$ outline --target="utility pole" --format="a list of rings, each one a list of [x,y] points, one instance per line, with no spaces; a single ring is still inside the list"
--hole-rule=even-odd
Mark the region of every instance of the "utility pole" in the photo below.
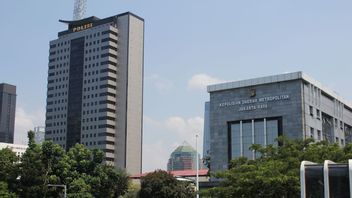
[[[196,134],[196,198],[199,198],[199,163],[198,148],[198,134]]]

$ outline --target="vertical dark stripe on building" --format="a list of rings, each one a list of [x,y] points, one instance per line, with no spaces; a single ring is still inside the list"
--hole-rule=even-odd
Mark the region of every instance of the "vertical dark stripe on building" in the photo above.
[[[69,80],[68,100],[67,121],[67,129],[66,150],[73,146],[77,143],[80,143],[81,126],[82,108],[82,100],[83,78],[84,56],[84,43],[85,41],[83,37],[72,40],[71,43],[70,59]]]

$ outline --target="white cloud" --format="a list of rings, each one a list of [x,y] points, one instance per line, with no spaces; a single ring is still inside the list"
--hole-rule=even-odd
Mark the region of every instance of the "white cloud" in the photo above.
[[[208,75],[206,74],[196,74],[191,77],[191,78],[188,82],[188,89],[191,90],[205,90],[208,85],[220,83],[225,81]]]
[[[161,77],[157,74],[154,74],[150,76],[145,79],[150,82],[157,90],[157,91],[161,92],[165,92],[169,91],[174,88],[174,83],[171,81],[167,79]]]
[[[180,116],[174,116],[170,117],[163,121],[158,121],[147,116],[144,116],[144,131],[143,164],[143,171],[151,171],[157,169],[166,169],[166,165],[171,152],[185,141],[189,143],[195,148],[195,136],[197,132],[199,134],[198,143],[198,147],[200,155],[202,153],[203,139],[203,125],[204,121],[203,118],[198,116],[186,119]]]
[[[29,130],[33,130],[35,126],[43,126],[45,122],[45,114],[44,110],[39,110],[35,112],[27,112],[21,107],[16,107],[15,124],[15,138],[14,142],[18,144],[27,144],[28,140],[27,137],[27,133]]]

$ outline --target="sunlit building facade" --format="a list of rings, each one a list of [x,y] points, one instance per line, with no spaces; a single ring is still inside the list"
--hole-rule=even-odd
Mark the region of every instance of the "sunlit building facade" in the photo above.
[[[341,97],[331,90],[302,72],[296,72],[284,74],[207,86],[210,94],[210,142],[211,164],[212,170],[220,170],[227,169],[230,160],[243,156],[251,159],[255,159],[257,154],[250,149],[250,145],[257,144],[265,146],[271,144],[276,145],[275,140],[278,136],[283,135],[292,139],[299,139],[312,138],[318,141],[325,140],[331,143],[337,143],[342,146],[351,141],[352,133],[352,104]]]
[[[68,150],[78,142],[91,149],[101,149],[105,154],[105,162],[113,166],[126,169],[128,173],[133,174],[140,173],[142,169],[142,125],[143,97],[144,41],[144,19],[134,14],[128,12],[102,19],[91,17],[75,21],[60,21],[68,25],[68,29],[58,33],[58,38],[50,42],[49,57],[45,136],[45,140],[51,140]]]

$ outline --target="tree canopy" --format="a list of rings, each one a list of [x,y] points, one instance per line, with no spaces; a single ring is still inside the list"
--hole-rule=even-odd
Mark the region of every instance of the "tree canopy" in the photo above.
[[[251,149],[261,156],[253,161],[243,157],[235,159],[230,162],[228,170],[213,174],[221,181],[219,186],[208,190],[206,194],[212,197],[242,197],[283,198],[300,197],[300,174],[299,176],[300,163],[305,160],[319,163],[323,163],[326,160],[331,160],[335,162],[346,163],[352,156],[352,144],[348,144],[343,148],[336,144],[328,144],[326,141],[316,142],[312,139],[302,140],[290,140],[281,136],[277,140],[280,146],[276,147],[272,145],[265,147],[258,145],[252,145]]]
[[[4,149],[0,150],[0,194],[8,194],[8,197],[14,196],[27,197],[59,197],[63,195],[63,188],[48,186],[50,184],[67,186],[67,197],[73,197],[77,198],[82,197],[86,198],[93,197],[117,197],[127,192],[129,183],[128,175],[123,171],[103,163],[104,155],[101,150],[90,150],[80,144],[77,144],[66,152],[62,147],[50,141],[46,141],[41,144],[35,144],[33,132],[28,132],[29,143],[29,147],[20,159],[20,164],[16,155],[9,149]]]
[[[191,183],[176,180],[172,175],[165,171],[159,170],[152,172],[141,178],[141,189],[139,193],[139,198],[184,198],[195,197],[194,187],[189,184]]]

